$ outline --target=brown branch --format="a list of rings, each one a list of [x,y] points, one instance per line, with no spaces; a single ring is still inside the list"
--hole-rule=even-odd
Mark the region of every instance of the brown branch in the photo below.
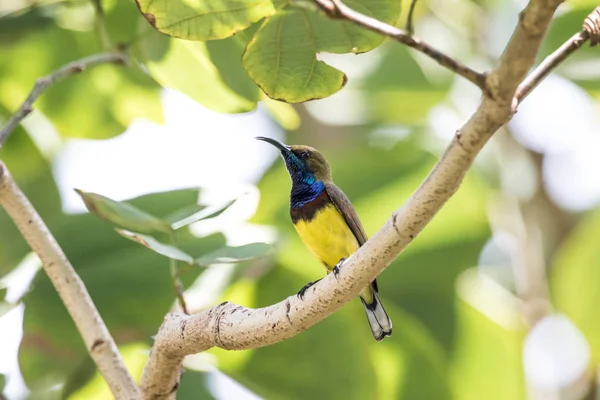
[[[316,4],[331,18],[349,21],[406,45],[428,56],[441,65],[473,83],[480,88],[483,92],[487,94],[486,81],[486,76],[468,67],[427,44],[417,37],[406,32],[400,29],[358,12],[348,7],[338,0],[315,0]]]
[[[34,252],[40,257],[45,271],[58,293],[75,323],[85,343],[87,349],[107,383],[116,399],[130,400],[141,398],[140,390],[127,370],[115,343],[97,310],[82,281],[72,266],[40,216],[14,181],[5,166],[0,161],[0,202]]]
[[[106,53],[96,54],[65,65],[48,75],[37,80],[29,95],[16,112],[12,116],[4,127],[0,131],[0,147],[12,132],[18,125],[33,109],[33,104],[46,88],[55,82],[70,76],[74,75],[94,66],[111,63],[116,64],[124,64],[128,61],[126,54],[121,52]]]
[[[178,385],[182,360],[187,355],[203,351],[215,346],[226,349],[247,349],[265,346],[285,340],[309,328],[339,309],[344,303],[353,298],[385,268],[416,237],[456,191],[479,151],[497,130],[512,118],[511,103],[516,90],[534,61],[542,39],[560,0],[531,0],[523,12],[509,44],[495,69],[491,71],[493,96],[484,96],[478,108],[468,121],[460,128],[439,161],[421,185],[407,202],[397,210],[382,228],[345,262],[338,275],[329,274],[305,293],[304,301],[294,295],[277,304],[265,308],[253,309],[226,303],[190,316],[179,313],[168,314],[159,330],[141,381],[144,399],[174,399]]]

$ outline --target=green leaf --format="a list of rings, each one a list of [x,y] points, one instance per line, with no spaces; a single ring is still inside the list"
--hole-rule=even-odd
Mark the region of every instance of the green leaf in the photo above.
[[[243,64],[249,74],[259,87],[270,97],[277,100],[293,103],[326,97],[340,90],[346,84],[346,77],[344,73],[315,58],[318,50],[314,41],[310,39],[312,33],[306,10],[280,11],[267,20],[249,44],[243,57]]]
[[[246,261],[267,256],[273,253],[273,248],[271,245],[263,243],[253,243],[236,247],[231,247],[227,246],[215,251],[206,254],[196,259],[195,263],[201,266],[206,266],[217,263],[232,263]]]
[[[243,65],[257,85],[271,98],[291,103],[300,102],[327,97],[341,89],[346,84],[346,77],[344,73],[317,59],[317,53],[322,52],[340,53],[360,53],[369,51],[381,44],[383,37],[345,21],[334,21],[319,13],[311,12],[301,8],[281,10],[267,19],[248,45],[243,57]],[[388,23],[395,23],[400,14],[401,2],[394,0],[353,0],[346,4],[358,11]]]
[[[82,198],[89,211],[97,216],[110,222],[117,226],[128,230],[137,231],[145,233],[157,232],[164,232],[169,233],[171,230],[167,223],[125,202],[119,202],[98,194],[82,191],[76,188],[75,190]]]
[[[1,374],[0,375],[0,397],[2,397],[1,395],[4,389],[6,383],[6,379],[5,375]]]
[[[159,31],[168,35],[190,40],[203,41],[226,38],[244,29],[263,18],[272,14],[274,10],[271,0],[193,0],[183,1],[161,0],[136,0],[140,10],[147,21]]]
[[[198,205],[177,212],[172,215],[165,218],[171,225],[171,229],[176,230],[201,220],[215,217],[219,215],[232,205],[236,200],[231,200],[224,203],[206,207],[207,206]]]
[[[194,260],[191,256],[174,246],[160,242],[151,236],[119,229],[115,229],[119,234],[148,248],[168,258],[184,262],[188,264],[192,264]]]
[[[244,50],[251,37],[246,37],[245,31],[233,37],[222,40],[206,42],[206,49],[207,53],[218,72],[224,84],[247,100],[255,102],[260,100],[262,93],[243,67],[241,62]]]
[[[137,57],[146,67],[154,79],[163,87],[175,89],[187,95],[204,106],[214,111],[226,113],[238,113],[251,111],[255,108],[259,93],[258,89],[250,79],[245,71],[240,67],[243,44],[236,37],[212,44],[175,39],[156,32],[151,32],[136,44],[134,51]]]

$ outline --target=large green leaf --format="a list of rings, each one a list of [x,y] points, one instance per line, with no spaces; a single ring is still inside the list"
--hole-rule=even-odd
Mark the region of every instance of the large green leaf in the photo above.
[[[570,234],[556,253],[550,281],[554,303],[557,309],[567,315],[572,322],[580,329],[588,341],[592,350],[592,356],[595,363],[600,362],[600,322],[597,318],[589,317],[596,314],[600,306],[600,292],[597,284],[600,280],[600,248],[598,244],[600,240],[600,211],[596,210],[582,219],[580,223]]]
[[[344,53],[360,53],[369,51],[381,44],[383,37],[348,22],[334,21],[320,14],[301,8],[288,8],[280,11],[268,18],[249,44],[243,57],[243,65],[257,84],[271,98],[292,103],[327,97],[341,89],[346,84],[346,77],[344,73],[316,59],[318,52]],[[347,2],[348,6],[385,22],[394,24],[399,16],[402,2],[394,0],[354,0]]]
[[[117,226],[129,230],[138,231],[146,233],[159,232],[170,233],[170,227],[166,222],[137,208],[126,202],[119,202],[98,194],[83,191],[76,189],[76,191],[82,198],[89,211],[101,218],[108,221]]]
[[[235,37],[210,43],[196,42],[170,38],[157,32],[150,32],[137,42],[135,51],[139,59],[145,65],[152,76],[161,86],[178,90],[186,94],[204,106],[217,112],[236,113],[245,112],[253,110],[259,97],[260,91],[248,76],[241,66],[241,56],[245,43],[243,39]]]
[[[274,9],[271,0],[193,0],[183,1],[161,0],[136,0],[140,10],[147,21],[159,31],[168,35],[185,39],[203,41],[226,38],[246,28],[255,22],[273,13]]]

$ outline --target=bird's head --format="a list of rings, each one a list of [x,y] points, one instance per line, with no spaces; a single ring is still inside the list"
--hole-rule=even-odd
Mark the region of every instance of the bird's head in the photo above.
[[[311,147],[302,145],[285,145],[273,139],[264,137],[255,138],[269,143],[279,149],[284,160],[288,171],[292,180],[296,182],[303,181],[311,184],[313,180],[326,182],[331,180],[331,173],[330,168],[326,160],[318,151]]]

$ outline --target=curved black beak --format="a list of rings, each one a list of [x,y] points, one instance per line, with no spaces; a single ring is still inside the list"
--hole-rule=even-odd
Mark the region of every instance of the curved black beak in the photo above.
[[[290,151],[290,147],[286,145],[285,145],[278,141],[271,138],[263,137],[258,136],[260,137],[256,137],[257,140],[260,140],[268,143],[279,149],[284,154],[289,152]]]

